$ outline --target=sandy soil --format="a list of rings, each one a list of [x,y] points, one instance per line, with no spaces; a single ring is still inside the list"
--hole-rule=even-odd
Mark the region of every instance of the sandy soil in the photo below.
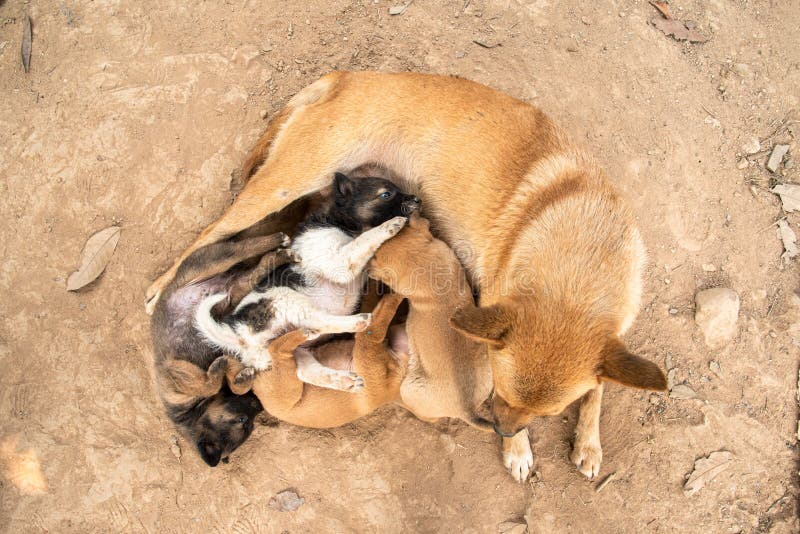
[[[0,249],[0,286],[6,296],[0,311],[0,527],[4,532],[177,531],[290,532],[495,532],[503,521],[527,522],[531,532],[797,532],[796,399],[800,313],[796,263],[781,264],[782,247],[770,225],[784,214],[768,188],[776,182],[800,182],[798,167],[772,175],[762,167],[774,142],[791,143],[790,156],[798,157],[797,123],[782,122],[800,103],[799,2],[672,0],[675,16],[695,20],[712,41],[701,45],[679,44],[647,23],[658,14],[646,1],[415,1],[402,16],[389,17],[387,1],[227,2],[0,1]],[[151,380],[148,320],[142,308],[144,289],[230,200],[229,178],[270,117],[297,90],[332,69],[412,70],[462,75],[542,107],[600,159],[637,211],[650,254],[643,310],[627,342],[641,353],[675,369],[675,383],[687,383],[700,397],[686,401],[609,386],[602,421],[604,460],[601,476],[617,473],[601,493],[567,461],[576,408],[531,426],[537,473],[528,484],[514,484],[500,463],[497,440],[458,423],[427,425],[392,407],[346,427],[322,432],[265,423],[227,464],[210,470],[175,434],[156,398]],[[694,293],[713,286],[732,286],[742,297],[738,337],[722,350],[707,350],[693,319]],[[100,280],[76,294],[64,286],[88,235],[113,223],[124,227],[117,251]],[[696,495],[687,497],[681,488],[696,459],[718,450],[732,451],[735,461]],[[19,54],[24,13],[34,21],[31,73],[23,73]],[[293,487],[306,501],[297,511],[282,513],[267,506],[272,495]],[[737,168],[742,145],[755,135],[764,147],[746,169]],[[798,232],[800,216],[786,219]]]

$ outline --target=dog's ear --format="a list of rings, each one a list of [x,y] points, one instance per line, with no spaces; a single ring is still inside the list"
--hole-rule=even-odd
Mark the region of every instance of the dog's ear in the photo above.
[[[485,307],[466,306],[456,311],[449,321],[451,327],[471,339],[485,343],[495,348],[501,348],[505,345],[504,338],[510,326],[509,318],[505,309],[497,305]]]
[[[169,360],[162,363],[162,368],[165,376],[171,383],[175,392],[186,395],[195,396],[207,396],[212,395],[218,391],[221,386],[221,380],[217,380],[217,384],[212,383],[207,372],[198,366],[190,362],[183,360]]]
[[[354,187],[354,181],[343,173],[336,172],[334,178],[334,186],[335,196],[341,198],[349,197],[353,193]]]
[[[598,374],[601,379],[616,382],[626,386],[642,389],[662,391],[667,389],[667,382],[664,373],[655,363],[630,353],[620,340],[612,340],[608,344],[603,354],[603,360]]]
[[[209,466],[214,467],[219,463],[222,455],[222,449],[215,443],[208,441],[201,441],[197,443],[198,452],[200,453],[201,457]]]

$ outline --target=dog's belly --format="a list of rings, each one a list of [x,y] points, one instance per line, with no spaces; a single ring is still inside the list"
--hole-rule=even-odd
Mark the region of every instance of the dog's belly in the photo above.
[[[363,276],[350,284],[344,285],[335,284],[326,280],[321,280],[313,285],[298,289],[310,299],[315,306],[329,313],[336,315],[351,315],[356,311],[361,298],[363,285]]]

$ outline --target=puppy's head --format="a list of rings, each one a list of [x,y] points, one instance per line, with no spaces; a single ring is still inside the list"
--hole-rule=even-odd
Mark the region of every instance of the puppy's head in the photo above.
[[[341,173],[335,173],[333,188],[333,205],[332,210],[337,219],[346,222],[347,229],[357,232],[362,232],[398,216],[409,216],[419,208],[420,201],[416,196],[404,194],[395,184],[382,178],[370,177],[353,179]]]
[[[532,306],[508,303],[484,307],[470,307],[459,310],[451,319],[451,325],[466,336],[488,345],[494,384],[492,407],[496,433],[507,437],[512,436],[530,424],[534,417],[559,414],[570,404],[598,385],[602,381],[612,381],[631,387],[654,390],[666,390],[666,378],[656,364],[628,352],[623,343],[614,335],[611,326],[596,323],[591,317],[573,310],[546,313]]]
[[[251,392],[241,395],[235,395],[226,386],[221,391],[212,397],[206,398],[186,409],[181,410],[176,407],[169,410],[169,414],[183,435],[194,444],[201,457],[209,466],[214,467],[244,443],[253,431],[255,416],[263,409],[257,397]]]

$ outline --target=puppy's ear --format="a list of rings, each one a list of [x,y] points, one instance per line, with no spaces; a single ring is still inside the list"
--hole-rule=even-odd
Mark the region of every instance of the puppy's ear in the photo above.
[[[654,363],[629,352],[621,341],[614,340],[609,343],[604,352],[602,364],[598,373],[601,379],[612,381],[627,386],[641,389],[662,391],[667,389],[667,382],[663,371]]]
[[[219,373],[208,373],[198,366],[190,362],[183,360],[169,360],[162,363],[163,373],[172,385],[175,392],[185,395],[196,396],[209,396],[218,392],[221,386],[223,374]],[[219,362],[215,361],[214,364],[226,363],[226,361]],[[224,373],[224,365],[222,370]]]
[[[353,192],[354,188],[354,181],[344,174],[337,172],[334,177],[334,189],[336,197],[345,198],[350,196]]]
[[[214,467],[219,463],[222,455],[222,449],[215,443],[208,441],[201,441],[197,443],[198,452],[200,453],[201,457],[209,466]]]
[[[505,345],[504,338],[510,326],[509,318],[505,309],[500,306],[479,307],[469,306],[457,310],[448,323],[456,330],[471,339],[485,343],[495,348],[501,348]]]

